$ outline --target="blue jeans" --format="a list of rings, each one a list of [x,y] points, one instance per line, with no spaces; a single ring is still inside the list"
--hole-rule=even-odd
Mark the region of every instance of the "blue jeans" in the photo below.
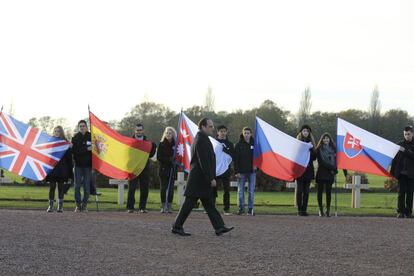
[[[75,166],[75,200],[77,205],[80,205],[81,201],[82,202],[87,205],[90,192],[90,187],[91,175],[92,171],[91,168],[84,168]],[[80,188],[82,184],[83,186],[83,192],[84,190],[83,200],[81,200]]]
[[[253,209],[254,205],[254,194],[256,178],[256,173],[240,173],[240,177],[238,180],[238,192],[239,206],[239,210],[244,211],[244,186],[246,181],[248,181],[248,209]]]

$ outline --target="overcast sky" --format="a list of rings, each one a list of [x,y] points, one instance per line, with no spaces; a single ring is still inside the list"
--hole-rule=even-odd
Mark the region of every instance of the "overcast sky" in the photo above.
[[[285,109],[296,113],[302,92],[308,85],[312,92],[313,110],[336,111],[352,108],[367,109],[372,91],[376,84],[379,88],[383,111],[393,108],[402,108],[414,115],[414,1],[308,1],[138,1],[0,1],[0,103],[8,113],[11,102],[15,109],[14,115],[21,120],[48,115],[55,117],[65,117],[74,122],[87,116],[87,103],[97,116],[105,120],[120,119],[135,105],[146,99],[164,104],[175,110],[203,104],[207,87],[211,85],[216,99],[216,110],[250,109],[269,98]]]

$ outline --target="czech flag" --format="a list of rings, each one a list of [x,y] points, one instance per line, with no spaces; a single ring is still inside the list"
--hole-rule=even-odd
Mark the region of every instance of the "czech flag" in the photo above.
[[[187,173],[190,171],[191,151],[191,146],[196,135],[198,131],[198,126],[185,115],[184,112],[181,112],[178,129],[175,159],[176,163]],[[225,172],[228,168],[232,161],[232,157],[223,151],[223,145],[216,140],[212,137],[209,137],[211,143],[212,143],[216,158],[216,176],[219,176]]]
[[[337,166],[341,169],[346,169],[383,176],[390,176],[388,169],[399,150],[400,146],[354,125],[339,118],[338,117],[337,128]]]
[[[148,141],[139,140],[129,137],[123,136],[113,130],[103,122],[96,117],[92,112],[89,112],[91,125],[92,147],[92,164],[93,168],[105,175],[115,179],[133,179],[141,173],[145,167],[152,147],[152,143]]]
[[[300,141],[284,133],[257,117],[256,118],[256,126],[254,152],[254,165],[270,176],[287,181],[292,181],[302,175],[305,171],[310,159],[310,150],[313,146],[311,144]]]

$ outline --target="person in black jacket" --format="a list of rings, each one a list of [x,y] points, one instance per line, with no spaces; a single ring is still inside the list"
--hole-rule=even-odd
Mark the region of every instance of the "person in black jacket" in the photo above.
[[[313,180],[315,176],[313,162],[316,159],[315,142],[310,126],[306,125],[303,125],[300,130],[299,134],[297,135],[297,139],[307,143],[311,143],[314,147],[310,149],[310,159],[306,169],[304,173],[296,180],[297,186],[296,200],[298,211],[298,216],[308,216],[307,209],[309,196],[310,186],[311,181]]]
[[[253,167],[253,162],[254,140],[252,136],[252,130],[248,127],[244,127],[240,136],[239,142],[235,144],[234,161],[234,167],[236,176],[238,179],[238,193],[239,203],[238,201],[239,208],[238,215],[243,215],[245,202],[244,201],[244,190],[245,182],[248,181],[248,215],[254,215],[254,194],[256,179],[256,168]]]
[[[216,235],[221,235],[232,230],[233,227],[229,228],[224,225],[224,222],[220,214],[215,207],[213,200],[213,190],[212,188],[216,186],[216,162],[214,150],[209,138],[213,134],[214,128],[213,121],[207,118],[202,118],[198,125],[199,131],[193,141],[191,148],[191,153],[190,170],[185,193],[185,200],[178,214],[171,230],[172,234],[177,234],[183,236],[189,236],[190,234],[185,232],[183,226],[196,203],[198,199],[200,199],[207,214],[215,230]]]
[[[217,186],[222,185],[223,189],[223,199],[224,211],[224,215],[230,215],[230,182],[231,166],[231,162],[226,172],[216,178]],[[217,128],[218,130],[216,140],[223,145],[223,151],[231,156],[231,158],[234,158],[234,146],[232,142],[228,140],[227,133],[227,126],[221,125]],[[217,187],[214,187],[215,195],[214,200],[216,197],[217,191]]]
[[[150,159],[155,155],[156,149],[156,144],[152,142],[152,146],[149,158],[144,169],[139,176],[129,181],[128,191],[127,208],[127,213],[133,213],[135,209],[134,210],[135,198],[135,193],[138,182],[140,185],[140,195],[139,208],[139,212],[143,213],[147,213],[146,207],[148,196],[149,191],[150,169]],[[143,124],[139,123],[135,126],[135,131],[133,137],[135,139],[148,141],[147,137],[144,134],[144,128]]]
[[[90,186],[92,167],[92,153],[91,134],[88,130],[86,121],[81,119],[78,123],[79,132],[72,138],[72,142],[73,146],[72,148],[75,165],[75,199],[76,205],[75,212],[80,212],[82,211],[87,212],[87,205],[89,197],[90,191]],[[80,190],[81,185],[83,185],[83,199],[81,199],[81,195]]]
[[[402,218],[406,217],[408,218],[412,218],[413,201],[414,179],[414,151],[413,130],[413,126],[409,126],[404,129],[404,140],[398,144],[401,146],[399,151],[393,160],[391,168],[391,175],[398,179],[398,207],[397,211],[398,213],[397,217]]]
[[[171,213],[172,211],[171,205],[173,200],[174,190],[174,152],[176,132],[173,127],[166,127],[162,136],[161,141],[158,146],[157,151],[157,159],[159,163],[160,190],[160,194],[162,206],[161,207],[161,213]]]
[[[333,183],[336,175],[338,171],[336,165],[336,147],[329,133],[324,133],[321,137],[316,148],[318,164],[318,167],[316,175],[317,191],[317,197],[319,209],[319,216],[330,216],[331,192]],[[324,213],[322,201],[323,192],[324,188],[326,192],[326,213]]]
[[[50,183],[49,196],[49,205],[46,212],[53,212],[53,208],[55,197],[55,193],[56,185],[58,188],[58,205],[57,212],[63,212],[64,188],[64,183],[68,181],[69,178],[73,179],[73,174],[72,153],[70,147],[65,153],[57,164],[52,171],[48,174],[45,181]],[[61,139],[67,141],[64,132],[63,128],[60,126],[56,126],[53,131],[53,136]]]

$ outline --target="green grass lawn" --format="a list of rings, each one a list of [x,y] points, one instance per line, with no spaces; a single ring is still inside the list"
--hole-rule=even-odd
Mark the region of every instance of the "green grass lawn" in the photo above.
[[[341,215],[356,215],[361,216],[365,215],[376,216],[395,216],[397,194],[385,192],[379,193],[361,193],[361,208],[357,209],[350,208],[351,204],[351,192],[347,193],[338,193],[338,213]],[[0,186],[0,208],[37,209],[46,209],[47,205],[48,187],[22,186]],[[259,214],[296,214],[296,208],[293,206],[294,192],[255,192],[255,212]],[[118,193],[117,189],[105,188],[98,189],[103,194],[100,197],[100,210],[124,211],[127,195],[127,190],[125,190],[124,199],[124,203],[121,207],[117,203],[117,197]],[[160,196],[158,190],[150,190],[148,201],[148,209],[158,211],[160,207]],[[74,208],[74,191],[72,187],[65,197],[65,210],[71,210]],[[316,193],[311,191],[309,203],[309,212],[312,214],[317,214],[317,206]],[[231,191],[231,212],[237,213],[237,195],[236,191]],[[220,190],[217,200],[218,209],[222,211],[222,193]],[[93,195],[90,199],[89,210],[95,210],[95,198]],[[334,194],[332,194],[332,202],[331,213],[334,213]],[[179,207],[176,204],[176,196],[173,207],[176,211]],[[136,193],[136,199],[139,200],[139,190]]]

